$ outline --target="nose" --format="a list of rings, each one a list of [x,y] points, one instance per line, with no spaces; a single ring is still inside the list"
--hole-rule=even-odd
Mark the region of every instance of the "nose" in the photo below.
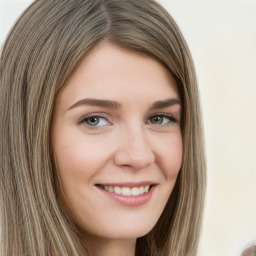
[[[146,135],[141,132],[126,132],[119,141],[118,144],[118,148],[115,154],[114,159],[115,164],[120,167],[129,167],[135,170],[140,170],[145,168],[151,164],[154,163],[155,159],[155,155],[146,138]]]

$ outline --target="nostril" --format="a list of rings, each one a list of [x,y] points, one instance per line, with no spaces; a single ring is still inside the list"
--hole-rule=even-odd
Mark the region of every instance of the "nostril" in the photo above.
[[[128,148],[127,150],[123,149],[118,150],[115,154],[114,159],[115,164],[119,166],[132,168],[136,170],[140,170],[145,168],[147,167],[154,162],[155,159],[152,151],[151,153],[149,149],[147,149],[147,152],[143,151],[144,150],[139,151],[138,149],[132,150]]]

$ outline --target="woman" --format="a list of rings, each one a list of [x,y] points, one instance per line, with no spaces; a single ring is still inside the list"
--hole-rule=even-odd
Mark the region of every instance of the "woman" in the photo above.
[[[33,3],[19,19],[6,40],[1,56],[1,166],[1,255],[62,255],[155,255],[196,255],[201,221],[205,184],[205,169],[198,93],[192,59],[183,37],[170,15],[156,1],[146,0],[108,0],[84,1],[70,0],[38,0]]]

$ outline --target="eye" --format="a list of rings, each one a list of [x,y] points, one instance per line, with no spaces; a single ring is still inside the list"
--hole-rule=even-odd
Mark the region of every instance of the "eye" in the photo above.
[[[171,122],[177,122],[177,120],[171,116],[169,115],[158,114],[158,115],[151,116],[149,119],[149,123],[151,124],[160,125],[165,125]]]
[[[106,118],[105,118],[101,116],[88,116],[90,117],[86,117],[82,119],[79,123],[83,123],[88,126],[92,128],[95,127],[95,128],[98,127],[109,125],[109,123]]]

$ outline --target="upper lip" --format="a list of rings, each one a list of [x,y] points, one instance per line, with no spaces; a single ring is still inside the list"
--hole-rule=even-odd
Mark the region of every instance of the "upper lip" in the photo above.
[[[99,185],[108,186],[117,187],[137,187],[149,185],[152,186],[150,185],[154,185],[158,184],[156,182],[148,181],[142,181],[138,182],[129,182],[107,183],[99,183],[95,185]]]

